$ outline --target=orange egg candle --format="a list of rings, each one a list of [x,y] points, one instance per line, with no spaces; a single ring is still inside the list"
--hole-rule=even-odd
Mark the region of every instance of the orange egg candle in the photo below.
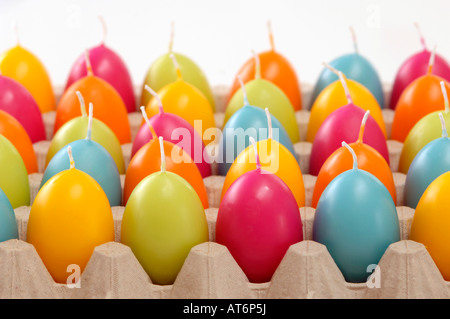
[[[261,77],[277,85],[286,95],[289,99],[295,111],[302,110],[301,86],[296,71],[290,61],[281,54],[275,50],[274,40],[270,20],[268,24],[270,44],[270,50],[259,53],[260,67]],[[254,79],[256,70],[255,58],[250,58],[242,65],[237,74],[240,75],[244,83],[246,83]],[[229,92],[228,101],[229,102],[235,93],[240,87],[240,84],[237,76],[236,76]]]
[[[441,110],[444,100],[441,90],[440,82],[444,81],[447,93],[450,92],[450,84],[442,78],[432,73],[435,55],[435,51],[434,49],[429,61],[428,73],[416,79],[405,88],[400,97],[395,108],[395,114],[392,126],[391,138],[403,143],[411,130],[418,121],[425,116],[430,113]]]
[[[86,49],[85,53],[86,57],[87,75],[75,82],[67,88],[58,104],[56,111],[56,117],[54,127],[55,134],[63,124],[74,118],[79,116],[80,108],[76,92],[79,91],[87,101],[94,104],[96,108],[94,117],[105,123],[116,135],[121,144],[131,143],[131,133],[127,110],[125,105],[121,97],[115,89],[108,83],[104,80],[94,75],[90,63],[88,51]]]
[[[28,174],[36,173],[38,171],[37,160],[36,156],[31,139],[21,124],[12,116],[4,111],[0,110],[0,134],[7,138],[15,147],[20,154],[22,158],[27,169]]]
[[[370,111],[367,111],[364,116],[361,126],[358,139],[355,143],[348,144],[356,154],[359,168],[364,170],[372,174],[380,180],[385,185],[392,197],[395,203],[397,202],[395,185],[390,167],[383,156],[371,146],[363,143],[363,137],[367,119],[369,115]],[[312,207],[316,208],[319,200],[324,190],[332,180],[340,174],[352,168],[353,162],[351,154],[347,151],[346,147],[342,146],[331,154],[324,163],[321,168],[318,175],[315,186],[312,199]]]

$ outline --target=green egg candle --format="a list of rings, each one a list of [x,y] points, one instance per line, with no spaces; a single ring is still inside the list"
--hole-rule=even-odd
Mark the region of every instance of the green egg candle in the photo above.
[[[208,227],[202,203],[194,188],[182,177],[165,169],[165,159],[163,138],[159,137],[161,153],[161,170],[147,176],[133,190],[126,204],[121,226],[121,242],[130,247],[138,260],[151,279],[152,283],[160,285],[171,285],[175,280],[182,266],[192,247],[209,240]]]

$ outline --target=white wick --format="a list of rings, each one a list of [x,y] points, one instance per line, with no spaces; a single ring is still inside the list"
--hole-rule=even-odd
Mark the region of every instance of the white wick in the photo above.
[[[161,157],[161,172],[166,172],[165,152],[164,149],[163,138],[161,135],[159,138],[160,147]]]
[[[146,84],[145,86],[145,90],[147,90],[158,102],[159,109],[160,113],[164,113],[162,102],[158,94]]]
[[[249,104],[247,94],[244,83],[243,82],[242,77],[239,75],[237,76],[240,83],[243,94],[244,106],[248,106]]]
[[[350,152],[352,154],[353,160],[353,168],[354,170],[358,169],[357,157],[355,152],[354,151],[346,142],[342,142],[342,146],[346,147]]]
[[[69,145],[67,150],[70,162],[70,167],[71,169],[76,167],[75,166],[75,165],[72,153],[72,147]]]
[[[104,44],[106,40],[107,31],[107,27],[104,19],[103,16],[99,15],[99,17],[98,17],[102,26],[102,44]]]
[[[93,104],[91,103],[89,103],[89,115],[88,124],[87,135],[86,139],[91,140],[92,131],[93,113]]]
[[[447,113],[450,109],[449,108],[449,102],[444,80],[440,82],[442,92],[444,99],[445,110]]]
[[[87,116],[85,106],[85,102],[83,97],[80,91],[76,91],[76,94],[78,98],[80,105],[81,113],[83,117]]]
[[[268,139],[272,139],[272,122],[270,113],[268,108],[265,108],[265,111],[268,123]]]
[[[440,112],[439,111],[439,116],[441,124],[442,130],[442,136],[443,138],[447,138],[448,137],[448,133],[447,133],[445,120],[442,113]]]
[[[357,53],[358,55],[359,52],[357,40],[355,32],[352,26],[350,26],[350,31],[352,35],[352,37],[355,53]]]
[[[252,49],[252,53],[254,57],[255,61],[255,79],[259,79],[261,78],[260,61],[258,54],[253,50]]]
[[[256,169],[260,169],[261,167],[261,166],[257,149],[257,146],[255,141],[253,137],[251,136],[250,135],[249,139],[252,145],[253,145],[255,157],[256,163]]]
[[[351,97],[350,92],[349,90],[346,82],[342,72],[339,72],[339,77],[345,92],[346,98],[347,96],[348,103],[351,104],[353,103]]]

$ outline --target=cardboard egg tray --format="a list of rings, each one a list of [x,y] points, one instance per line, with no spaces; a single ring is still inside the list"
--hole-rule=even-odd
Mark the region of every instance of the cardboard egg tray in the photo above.
[[[141,266],[129,247],[120,243],[120,230],[124,207],[120,206],[112,207],[115,229],[115,241],[96,247],[81,277],[78,288],[54,282],[34,247],[26,241],[27,224],[31,206],[25,206],[14,209],[19,230],[19,239],[0,243],[0,298],[36,298],[40,299],[53,298],[69,299],[73,298],[190,299],[295,299],[299,298],[340,299],[364,299],[449,298],[450,283],[445,281],[426,249],[423,245],[408,239],[414,210],[403,205],[403,190],[406,176],[397,171],[402,144],[388,139],[390,163],[397,192],[397,209],[402,240],[389,246],[367,283],[350,283],[346,281],[325,246],[312,240],[312,231],[315,209],[310,206],[315,183],[317,177],[308,174],[311,143],[303,141],[293,145],[302,171],[306,192],[306,206],[299,209],[303,225],[304,240],[290,247],[270,281],[265,283],[250,283],[247,278],[226,247],[215,242],[215,227],[224,177],[216,175],[217,167],[213,165],[213,175],[204,179],[210,206],[205,212],[209,229],[209,241],[193,247],[175,281],[172,285],[155,285]],[[52,135],[55,112],[50,112],[43,115],[47,131],[47,141],[38,142],[34,146],[38,160],[39,173],[29,175],[31,203],[38,192],[45,165],[45,159]],[[216,122],[218,127],[222,127],[224,103],[229,87],[221,86],[214,88],[217,104]],[[304,139],[309,118],[309,111],[303,110],[296,113],[300,136]],[[129,115],[133,138],[137,132],[142,119],[139,111]],[[389,137],[394,114],[393,110],[384,109],[383,114]],[[302,84],[303,102],[309,100],[313,88],[307,84]],[[131,143],[122,146],[126,166],[129,162]],[[386,100],[389,96],[390,86],[386,84]],[[214,157],[215,149],[209,148],[210,155]],[[137,97],[141,93],[136,89]]]

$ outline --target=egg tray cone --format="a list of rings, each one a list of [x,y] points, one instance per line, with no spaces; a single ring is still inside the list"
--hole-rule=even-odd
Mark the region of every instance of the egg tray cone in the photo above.
[[[68,285],[55,283],[33,246],[26,242],[26,237],[30,206],[25,206],[14,209],[19,230],[19,238],[0,243],[0,298],[37,298],[41,299],[56,298],[61,299],[82,298],[211,299],[367,299],[448,298],[450,294],[450,283],[445,281],[424,246],[408,239],[414,210],[403,205],[403,191],[406,175],[397,172],[402,143],[388,139],[390,163],[397,192],[397,211],[400,224],[401,240],[389,246],[379,263],[377,269],[367,283],[350,283],[346,281],[325,246],[312,240],[312,234],[315,211],[311,206],[312,195],[317,177],[309,174],[309,160],[312,144],[303,140],[293,146],[302,171],[306,192],[306,206],[298,209],[302,219],[304,240],[289,248],[270,281],[265,283],[251,283],[225,246],[215,242],[215,227],[222,189],[225,177],[217,175],[217,167],[213,165],[213,175],[204,179],[210,206],[205,212],[209,229],[209,241],[193,247],[175,281],[172,285],[157,285],[153,283],[136,258],[129,247],[120,243],[120,227],[125,207],[119,206],[112,207],[115,229],[115,241],[96,247],[81,277],[79,288],[72,288]],[[43,115],[47,130],[47,140],[33,144],[38,159],[39,173],[29,174],[31,203],[38,192],[45,168],[45,159],[50,143],[55,114],[49,111]],[[224,106],[228,87],[215,87],[217,107],[215,117],[218,128],[222,126]],[[304,140],[310,112],[303,110],[296,112],[300,135]],[[129,114],[133,138],[137,132],[141,121],[140,112]],[[384,109],[383,113],[388,135],[393,121],[393,110]],[[131,143],[122,145],[126,166],[130,161]],[[312,85],[301,84],[305,101],[309,99],[312,91]],[[216,149],[211,147],[207,150],[214,157]],[[386,85],[386,95],[388,99],[390,87]]]

